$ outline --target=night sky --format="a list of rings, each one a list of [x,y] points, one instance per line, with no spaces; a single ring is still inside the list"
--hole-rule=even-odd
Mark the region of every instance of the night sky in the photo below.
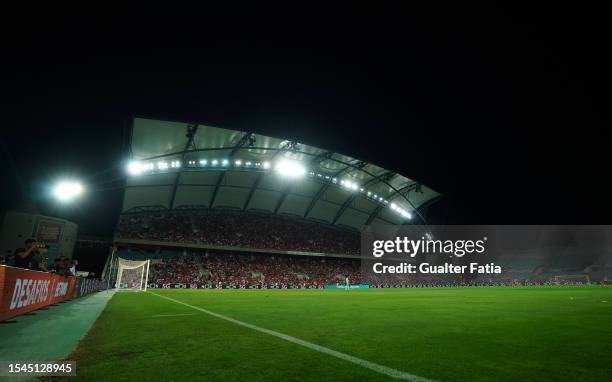
[[[79,224],[81,233],[110,237],[120,209],[122,179],[130,122],[133,115],[195,122],[277,136],[341,152],[385,167],[426,184],[445,196],[427,212],[430,223],[477,224],[581,224],[610,223],[610,144],[605,132],[610,126],[610,92],[609,27],[602,10],[524,10],[520,13],[502,9],[422,9],[323,8],[319,9],[261,8],[248,9],[144,9],[84,9],[80,16],[56,9],[16,12],[0,27],[3,37],[2,72],[2,190],[0,209],[36,208],[39,212],[68,218]],[[60,177],[69,175],[83,179],[90,191],[76,206],[60,208],[49,198],[47,186]]]

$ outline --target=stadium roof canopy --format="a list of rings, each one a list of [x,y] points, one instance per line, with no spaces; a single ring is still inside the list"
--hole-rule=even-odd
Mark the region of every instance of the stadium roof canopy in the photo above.
[[[422,223],[419,210],[438,198],[439,194],[427,187],[402,175],[356,158],[288,140],[246,132],[196,124],[134,118],[131,137],[131,157],[128,166],[129,175],[125,189],[122,212],[131,212],[156,209],[226,208],[289,215],[354,228],[373,223],[391,224]]]

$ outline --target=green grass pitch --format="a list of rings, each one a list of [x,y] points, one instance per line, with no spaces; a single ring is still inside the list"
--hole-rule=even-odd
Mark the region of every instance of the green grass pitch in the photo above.
[[[601,286],[578,287],[495,287],[363,290],[150,290],[156,293],[244,322],[285,334],[378,364],[422,377],[442,381],[612,381],[612,288]],[[207,314],[148,293],[121,292],[116,294],[69,359],[77,361],[78,380],[146,381],[354,381],[393,381],[390,377],[346,361]]]

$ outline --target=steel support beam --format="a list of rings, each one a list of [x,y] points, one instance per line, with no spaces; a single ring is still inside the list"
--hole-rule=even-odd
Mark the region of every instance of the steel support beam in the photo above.
[[[312,210],[316,204],[325,193],[328,189],[331,186],[332,182],[327,182],[322,185],[317,192],[317,193],[313,198],[309,204],[304,214],[303,218],[307,218],[307,217]],[[331,176],[332,178],[336,178],[340,176],[345,173],[349,173],[354,170],[360,169],[366,166],[368,164],[362,161],[356,162],[358,163],[348,165],[342,169]]]
[[[184,164],[186,156],[190,148],[193,144],[194,140],[198,127],[198,125],[193,125],[189,124],[187,127],[187,131],[186,136],[188,140],[183,151],[182,152],[180,162],[180,167],[175,179],[172,189],[170,199],[169,205],[169,209],[173,209],[177,190],[181,175],[185,164]]]
[[[373,221],[378,215],[382,209],[383,208],[382,205],[378,205],[372,212],[369,216],[365,223],[365,225],[368,225],[372,223]]]
[[[251,139],[254,133],[246,132],[232,149],[228,158],[228,161],[232,162],[231,161],[237,151],[246,145]],[[209,208],[212,208],[217,196],[220,187],[225,177],[227,170],[223,170],[219,175],[217,179],[216,185],[208,205]]]
[[[411,191],[416,190],[420,190],[421,184],[417,182],[412,182],[399,189],[395,190],[393,194],[387,199],[390,203],[398,197],[402,196],[407,200],[406,194],[407,194]],[[369,224],[378,216],[382,209],[382,205],[379,205],[371,214],[366,222],[366,225]],[[414,211],[417,215],[423,219],[421,214],[415,208]],[[411,206],[413,205],[409,202]]]
[[[280,197],[274,209],[273,214],[277,214],[280,208],[284,202],[290,191],[293,188],[294,184],[290,183],[285,188],[282,192]],[[315,164],[317,164],[326,159],[330,158],[334,153],[327,151],[312,158],[308,163],[308,167],[312,167]],[[294,147],[296,146],[291,146]]]
[[[349,196],[338,211],[333,220],[331,224],[335,224],[341,217],[346,210],[360,194],[356,192]],[[383,181],[388,181],[397,174],[393,172],[387,172],[369,180],[362,185],[362,187],[372,186],[373,185]]]
[[[263,178],[265,174],[266,173],[260,173],[257,177],[253,184],[245,201],[243,208],[243,210],[246,210],[255,192]],[[284,149],[277,150],[270,158],[270,162],[271,162],[278,156],[284,152],[285,152],[289,146],[289,148],[294,147],[294,145],[290,144],[286,145]],[[271,163],[272,167],[273,163]]]

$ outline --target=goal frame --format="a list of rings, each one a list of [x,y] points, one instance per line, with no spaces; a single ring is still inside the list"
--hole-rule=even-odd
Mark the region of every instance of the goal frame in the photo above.
[[[109,282],[114,279],[114,289],[117,291],[124,291],[128,290],[133,291],[147,291],[148,279],[150,268],[150,259],[139,261],[124,259],[119,257],[115,257],[114,261],[111,261],[111,268],[109,278]],[[129,288],[121,288],[122,279],[125,271],[133,270],[142,268],[140,279],[139,288],[127,287]],[[139,264],[133,264],[135,263],[141,263]],[[112,274],[114,269],[114,275]]]

